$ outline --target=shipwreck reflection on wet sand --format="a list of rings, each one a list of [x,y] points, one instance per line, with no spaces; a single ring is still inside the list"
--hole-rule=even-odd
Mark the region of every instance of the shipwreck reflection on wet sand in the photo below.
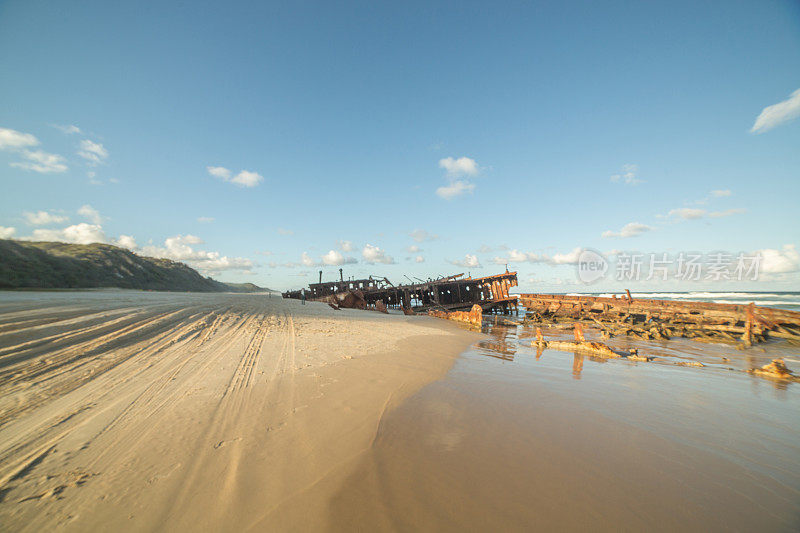
[[[532,329],[489,325],[486,338],[460,357],[446,378],[430,385],[383,418],[372,449],[331,504],[331,527],[342,530],[367,524],[376,530],[529,530],[533,528],[568,530],[678,530],[701,531],[731,529],[768,531],[797,530],[800,524],[800,386],[752,376],[742,370],[762,365],[774,357],[793,355],[793,348],[769,346],[741,352],[730,346],[682,342],[611,340],[615,348],[635,347],[657,358],[652,363],[610,359],[531,347]],[[570,332],[544,331],[547,338],[569,338]],[[705,366],[697,368],[676,365],[694,360]]]

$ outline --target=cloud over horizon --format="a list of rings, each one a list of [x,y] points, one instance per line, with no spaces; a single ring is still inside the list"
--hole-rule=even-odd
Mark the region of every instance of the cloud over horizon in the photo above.
[[[378,247],[370,244],[366,244],[362,251],[362,256],[365,261],[370,264],[395,264],[395,260],[391,256],[387,255],[385,251]]]
[[[59,215],[45,211],[38,211],[36,212],[23,212],[23,215],[29,225],[38,226],[42,225],[57,224],[63,223],[67,221],[68,217],[64,215]]]
[[[464,259],[460,260],[448,260],[448,262],[454,265],[466,268],[483,268],[477,256],[473,254],[465,254]]]
[[[604,231],[601,236],[604,238],[629,238],[637,236],[654,229],[653,227],[637,222],[631,222],[622,227],[617,233],[611,230]]]

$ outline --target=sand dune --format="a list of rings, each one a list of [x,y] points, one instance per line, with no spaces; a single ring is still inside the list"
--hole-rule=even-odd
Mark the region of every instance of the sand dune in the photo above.
[[[142,293],[129,290],[55,293],[3,293],[0,300],[0,522],[6,530],[47,530],[59,525],[66,530],[241,529],[323,529],[330,497],[371,445],[383,412],[447,371],[454,357],[475,337],[442,320],[347,310],[335,311],[322,304],[306,304],[263,295]]]

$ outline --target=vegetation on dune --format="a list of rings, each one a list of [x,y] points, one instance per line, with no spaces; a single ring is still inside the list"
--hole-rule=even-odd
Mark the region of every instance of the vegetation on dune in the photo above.
[[[149,290],[213,292],[256,292],[265,290],[251,283],[228,284],[203,276],[186,264],[166,259],[139,256],[126,249],[106,244],[93,244],[83,245],[54,242],[37,242],[0,240],[0,288],[36,288],[40,289],[61,288],[119,288]]]

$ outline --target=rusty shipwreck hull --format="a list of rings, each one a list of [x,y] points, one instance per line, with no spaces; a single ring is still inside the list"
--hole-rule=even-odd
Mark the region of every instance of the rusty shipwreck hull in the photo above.
[[[509,312],[517,307],[517,296],[509,294],[509,289],[518,285],[517,272],[506,272],[501,274],[479,278],[465,277],[461,274],[415,284],[398,286],[392,290],[384,291],[389,299],[389,303],[420,312],[435,309],[448,311],[469,310],[475,305],[479,305],[483,312]],[[379,295],[379,292],[369,292],[370,295]]]
[[[746,345],[773,337],[800,342],[800,312],[756,306],[752,304],[746,305],[648,299],[634,299],[629,296],[620,298],[542,294],[520,294],[519,303],[526,308],[527,318],[536,321],[551,321],[561,319],[592,321],[599,324],[606,334],[613,335],[625,334],[646,338],[669,338],[673,336],[698,337],[708,340],[741,341]]]
[[[306,291],[306,297],[310,300],[322,301],[338,307],[375,308],[384,305],[389,308],[401,309],[408,313],[413,312],[426,312],[432,309],[443,311],[469,310],[475,305],[479,305],[483,312],[500,312],[507,313],[517,309],[517,296],[509,294],[509,289],[518,285],[517,272],[506,272],[498,275],[476,278],[464,277],[463,273],[429,280],[418,283],[394,286],[387,278],[372,277],[360,280],[346,280],[341,277],[340,281],[311,284]],[[297,299],[302,298],[302,290],[284,292],[282,297]]]

